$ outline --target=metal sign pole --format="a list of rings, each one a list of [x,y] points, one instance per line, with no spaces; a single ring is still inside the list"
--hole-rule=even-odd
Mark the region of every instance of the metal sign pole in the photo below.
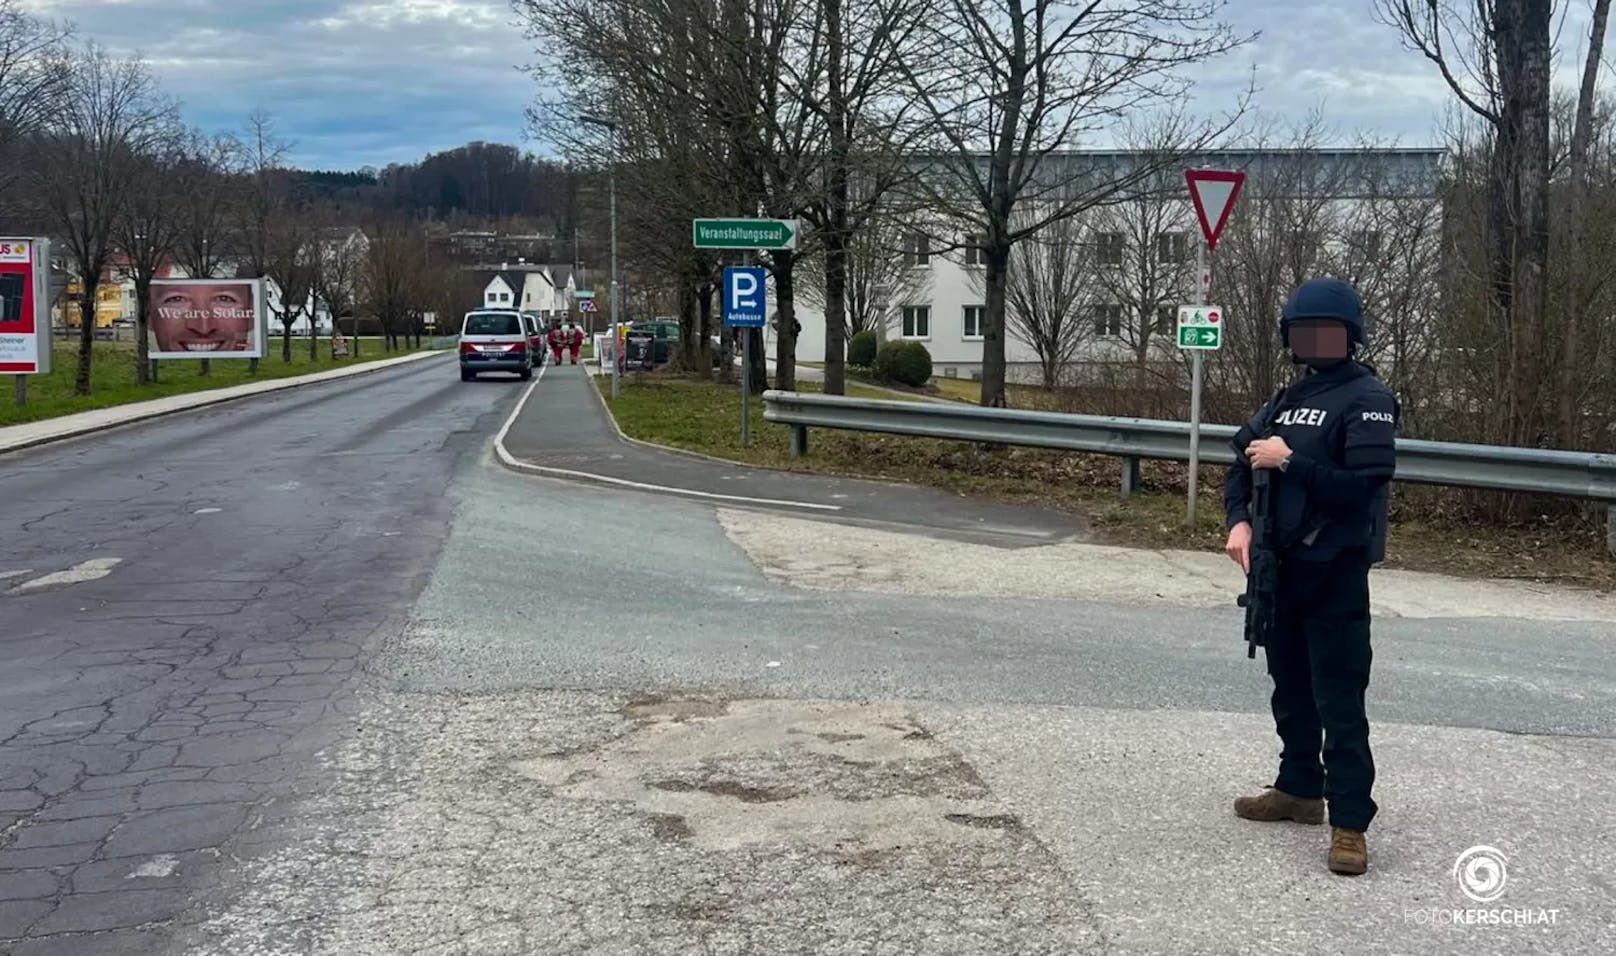
[[[1199,449],[1203,371],[1203,350],[1197,347],[1193,352],[1191,410],[1191,424],[1187,508],[1187,522],[1192,529],[1195,525],[1198,486]],[[1207,304],[1210,278],[1207,249],[1204,244],[1197,244],[1197,286],[1195,304],[1200,307]]]
[[[743,368],[741,379],[741,444],[743,448],[748,446],[749,438],[749,402],[750,368],[750,329],[742,329],[742,338],[743,348],[742,352]]]

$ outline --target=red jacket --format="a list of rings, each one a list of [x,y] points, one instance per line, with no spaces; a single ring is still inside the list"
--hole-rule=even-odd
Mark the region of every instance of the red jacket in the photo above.
[[[581,327],[574,327],[572,334],[570,343],[574,348],[581,347],[585,339],[585,334]]]

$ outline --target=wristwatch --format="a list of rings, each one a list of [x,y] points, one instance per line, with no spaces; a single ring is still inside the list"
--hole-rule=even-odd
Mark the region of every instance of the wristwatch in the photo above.
[[[1278,469],[1281,473],[1285,473],[1288,469],[1288,466],[1294,451],[1286,453],[1288,454],[1282,459],[1278,465]]]

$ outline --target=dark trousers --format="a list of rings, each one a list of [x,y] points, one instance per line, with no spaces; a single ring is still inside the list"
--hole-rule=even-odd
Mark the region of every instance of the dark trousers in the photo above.
[[[1375,774],[1364,702],[1372,661],[1368,580],[1369,562],[1363,549],[1352,549],[1326,561],[1281,560],[1276,629],[1266,648],[1268,671],[1273,680],[1272,711],[1282,745],[1280,769],[1274,787],[1298,798],[1327,798],[1331,825],[1365,831],[1378,809],[1370,794]]]

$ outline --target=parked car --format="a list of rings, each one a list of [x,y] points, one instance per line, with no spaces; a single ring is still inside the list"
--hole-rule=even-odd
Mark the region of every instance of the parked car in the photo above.
[[[465,313],[460,335],[459,358],[462,381],[472,381],[480,372],[493,371],[514,372],[523,380],[531,380],[534,360],[526,323],[517,310],[481,309]]]
[[[538,313],[525,311],[521,313],[529,341],[529,348],[534,367],[542,367],[547,353],[545,338],[547,332],[543,319]]]
[[[653,355],[653,364],[660,365],[669,362],[674,351],[679,347],[680,337],[680,327],[676,321],[662,320],[643,320],[630,323],[630,331],[650,331],[654,334]]]

